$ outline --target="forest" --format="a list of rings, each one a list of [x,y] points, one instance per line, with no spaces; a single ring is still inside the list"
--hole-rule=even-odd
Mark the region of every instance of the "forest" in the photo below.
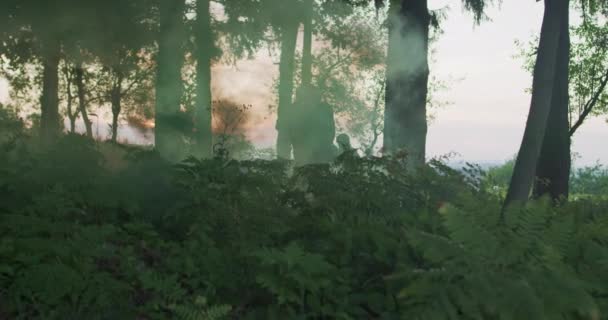
[[[432,6],[429,0],[0,0],[0,89],[6,86],[7,99],[0,99],[0,320],[25,319],[173,319],[196,320],[243,319],[502,319],[608,319],[608,162],[576,166],[573,138],[594,118],[605,118],[608,111],[608,0],[526,0],[517,4],[522,13],[542,5],[539,33],[514,44],[515,59],[530,80],[522,136],[511,160],[486,167],[472,161],[455,164],[448,155],[431,155],[428,139],[437,110],[449,103],[442,99],[450,84],[434,76],[437,42],[452,11]],[[488,10],[501,14],[502,0],[449,0],[460,6],[472,27],[493,23]],[[218,70],[236,70],[240,62],[265,61],[258,67],[268,80],[224,80]],[[606,141],[592,140],[593,148],[606,149]],[[235,87],[247,94],[234,95]]]

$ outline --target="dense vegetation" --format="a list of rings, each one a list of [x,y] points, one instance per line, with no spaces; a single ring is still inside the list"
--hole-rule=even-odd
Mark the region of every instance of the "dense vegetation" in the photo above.
[[[400,157],[360,158],[346,152],[333,163],[293,168],[289,161],[238,161],[219,156],[205,161],[191,158],[175,166],[161,159],[155,152],[93,141],[75,134],[62,137],[52,149],[39,146],[17,119],[3,111],[0,168],[0,317],[11,319],[559,319],[608,319],[608,202],[596,200],[577,200],[554,208],[542,200],[501,213],[501,201],[474,167],[458,172],[434,160],[414,176],[406,174]]]
[[[445,87],[430,74],[434,40],[441,35],[442,10],[431,10],[428,0],[0,0],[0,80],[9,83],[8,106],[0,105],[0,319],[452,319],[513,320],[524,319],[608,319],[608,169],[600,165],[572,170],[572,138],[588,117],[607,114],[608,98],[608,4],[607,0],[546,0],[539,39],[522,49],[526,69],[532,73],[530,111],[516,159],[486,172],[476,166],[453,169],[440,159],[428,160],[426,141],[434,91]],[[213,86],[217,80],[212,67],[253,57],[265,50],[278,67],[272,84],[251,83],[241,101]],[[275,147],[261,152],[247,136],[245,130],[267,126],[271,120],[276,134]],[[259,97],[262,86],[272,91],[268,113],[252,120],[248,99]],[[474,23],[484,23],[491,0],[460,0],[463,9],[472,15]],[[120,128],[148,132],[150,147],[125,143]],[[101,117],[109,134],[99,134]]]

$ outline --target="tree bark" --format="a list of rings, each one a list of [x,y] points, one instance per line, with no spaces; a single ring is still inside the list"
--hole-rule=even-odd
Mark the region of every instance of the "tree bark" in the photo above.
[[[61,47],[58,41],[49,40],[45,44],[42,55],[43,63],[43,77],[42,92],[40,100],[41,105],[40,133],[43,142],[48,144],[53,142],[59,135],[61,130],[59,110],[59,67]]]
[[[505,201],[505,207],[517,202],[525,202],[528,198],[535,179],[537,165],[547,125],[548,116],[550,112],[555,82],[558,49],[562,25],[568,10],[569,0],[545,0],[544,14],[536,63],[533,74],[532,96],[530,109],[522,141]]]
[[[389,29],[389,44],[387,60],[386,90],[385,103],[384,153],[391,153],[402,150],[406,151],[408,155],[407,167],[410,172],[424,165],[426,152],[427,119],[426,112],[429,73],[428,56],[429,30],[431,18],[428,9],[427,0],[391,1]]]
[[[118,121],[121,109],[121,101],[120,94],[117,95],[112,97],[112,133],[111,140],[113,143],[117,143],[118,131]]]
[[[79,101],[79,110],[83,120],[86,130],[86,134],[88,138],[93,138],[92,122],[90,120],[88,115],[86,97],[86,91],[84,81],[84,70],[81,62],[75,68],[75,80],[77,88],[77,93]]]
[[[115,77],[112,90],[110,94],[111,105],[112,113],[112,133],[111,140],[113,143],[117,143],[118,133],[118,122],[120,114],[122,107],[122,93],[123,76],[119,71],[115,71]]]
[[[313,18],[312,20],[314,1],[312,0],[306,0],[305,6],[304,21],[303,46],[302,61],[301,82],[301,86],[306,87],[312,85],[312,46],[313,24]]]
[[[214,41],[211,28],[210,5],[209,0],[197,0],[197,21],[195,34],[197,66],[196,119],[197,152],[200,157],[208,157],[212,155],[212,142],[213,138],[212,127],[212,104],[211,81],[211,52],[214,45]]]
[[[78,110],[74,111],[73,104],[74,96],[72,90],[72,85],[74,80],[72,75],[73,71],[68,65],[63,70],[65,78],[66,84],[66,94],[67,114],[70,124],[70,133],[75,133],[76,122]]]
[[[184,27],[183,18],[185,6],[185,0],[160,0],[160,27],[158,43],[156,89],[155,122],[155,147],[163,158],[173,161],[179,161],[184,155],[183,130],[180,126],[181,112],[180,108],[183,85],[181,74],[184,58]]]
[[[548,194],[555,203],[567,199],[569,194],[569,182],[571,166],[571,144],[569,122],[569,73],[570,51],[569,20],[569,14],[568,9],[563,15],[560,33],[559,46],[557,54],[555,81],[552,97],[551,108],[537,166],[537,178],[535,182],[533,194],[537,198]]]
[[[286,159],[290,159],[292,148],[289,136],[289,131],[288,114],[293,105],[293,91],[294,85],[293,80],[294,74],[295,52],[298,32],[299,22],[294,20],[292,21],[286,21],[281,28],[281,51],[279,71],[279,97],[276,128],[278,132],[277,145],[277,154],[279,158]]]

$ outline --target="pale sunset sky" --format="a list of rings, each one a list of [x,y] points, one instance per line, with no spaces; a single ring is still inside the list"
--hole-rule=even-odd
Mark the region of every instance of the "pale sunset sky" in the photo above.
[[[431,72],[441,80],[458,79],[450,82],[450,89],[439,94],[440,99],[451,103],[434,112],[436,116],[429,128],[428,141],[429,157],[455,152],[460,155],[455,159],[476,162],[500,162],[511,158],[519,148],[531,97],[525,90],[531,85],[531,75],[522,69],[520,60],[514,57],[518,52],[514,40],[527,41],[540,30],[542,20],[543,4],[534,0],[507,0],[487,11],[491,20],[474,27],[471,15],[463,11],[459,0],[430,0],[431,8],[441,8],[449,5],[447,19],[442,22],[443,33],[435,45],[436,52]],[[214,68],[213,90],[223,96],[249,97],[241,103],[252,103],[256,112],[249,137],[263,147],[273,146],[276,135],[273,119],[267,112],[267,106],[273,102],[273,93],[271,87],[278,71],[277,63],[263,49],[254,60],[238,62],[236,66],[218,66]],[[576,165],[589,165],[599,161],[608,165],[608,124],[603,117],[590,119],[586,122],[573,139],[573,151],[581,157],[576,161]],[[6,101],[8,89],[6,82],[0,78],[0,102]],[[122,134],[130,136],[135,134],[125,127]],[[134,136],[130,139],[137,141],[138,137]]]

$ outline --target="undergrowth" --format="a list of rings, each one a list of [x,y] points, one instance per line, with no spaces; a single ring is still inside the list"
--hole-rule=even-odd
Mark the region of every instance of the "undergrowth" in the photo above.
[[[579,200],[554,208],[541,201],[508,211],[501,220],[500,199],[462,173],[434,160],[416,176],[406,175],[399,158],[358,158],[346,153],[333,163],[293,168],[288,161],[236,161],[221,157],[205,160],[191,158],[175,166],[162,162],[154,152],[124,149],[126,165],[118,169],[107,165],[98,145],[80,136],[66,136],[51,148],[40,148],[29,142],[26,131],[17,126],[2,134],[0,162],[0,319],[608,319],[608,204],[594,199]]]

